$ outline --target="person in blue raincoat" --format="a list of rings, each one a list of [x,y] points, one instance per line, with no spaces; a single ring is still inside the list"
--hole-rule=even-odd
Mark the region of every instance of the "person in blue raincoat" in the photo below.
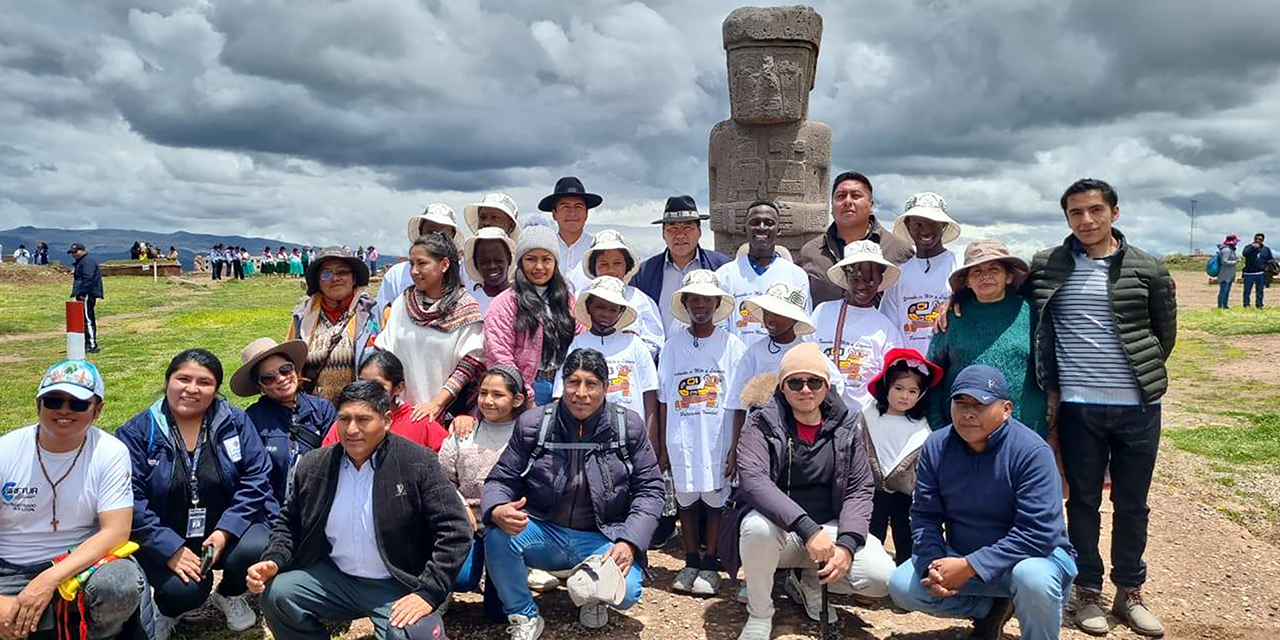
[[[321,446],[324,438],[336,420],[337,412],[330,400],[301,392],[301,368],[306,359],[307,347],[303,340],[294,340],[279,344],[268,336],[251,341],[241,352],[242,364],[231,377],[229,387],[238,396],[247,397],[261,394],[260,398],[246,409],[263,442],[271,462],[270,478],[273,494],[279,504],[283,505],[295,463],[302,455]]]
[[[279,510],[270,485],[270,459],[250,418],[217,394],[224,378],[220,360],[207,350],[196,348],[177,353],[166,370],[164,395],[147,409],[130,419],[115,434],[129,449],[133,470],[134,505],[132,539],[141,545],[137,557],[154,591],[156,607],[155,640],[167,640],[179,615],[197,608],[208,598],[226,616],[229,629],[240,632],[256,625],[256,616],[244,600],[247,568],[261,556],[269,540],[268,515]],[[212,592],[213,568],[224,571],[216,594]]]

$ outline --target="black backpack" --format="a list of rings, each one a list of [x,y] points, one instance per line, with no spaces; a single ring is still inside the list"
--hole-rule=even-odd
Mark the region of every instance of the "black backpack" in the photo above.
[[[542,416],[534,447],[530,454],[529,461],[519,476],[523,478],[530,472],[535,462],[550,450],[617,451],[627,469],[629,476],[633,470],[629,450],[627,446],[626,419],[626,408],[619,404],[612,405],[610,413],[616,437],[607,443],[593,442],[570,442],[548,441],[554,421],[559,401],[554,401],[542,407]]]

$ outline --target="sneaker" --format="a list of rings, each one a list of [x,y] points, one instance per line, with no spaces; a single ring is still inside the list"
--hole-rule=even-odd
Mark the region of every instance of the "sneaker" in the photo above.
[[[1077,587],[1074,594],[1075,604],[1075,611],[1074,615],[1076,626],[1088,634],[1101,636],[1109,633],[1110,627],[1105,613],[1101,605],[1102,595],[1101,591],[1082,587]]]
[[[507,617],[509,623],[506,630],[511,640],[536,640],[541,636],[544,629],[544,621],[540,616],[528,617],[516,614],[512,614]]]
[[[607,625],[609,614],[608,605],[601,603],[586,605],[579,607],[579,621],[582,626],[589,629],[598,629]]]
[[[1111,611],[1119,620],[1127,624],[1132,630],[1141,635],[1158,638],[1164,636],[1164,628],[1161,622],[1149,609],[1143,601],[1140,587],[1127,588],[1118,586],[1118,591],[1113,603]]]
[[[673,581],[672,586],[673,591],[684,593],[693,593],[694,582],[699,574],[699,570],[695,567],[687,566],[679,571]]]
[[[547,572],[539,569],[530,569],[528,573],[527,583],[531,591],[540,593],[556,589],[560,584],[560,580],[554,576]]]
[[[248,630],[257,624],[256,614],[248,605],[243,595],[229,597],[225,597],[213,591],[209,597],[216,608],[225,616],[228,628],[233,631],[238,632]]]
[[[695,578],[692,583],[692,594],[702,596],[713,596],[717,594],[720,584],[720,576],[717,571],[709,570],[699,570]]]
[[[155,640],[168,640],[177,624],[177,619],[160,614],[157,609],[154,622],[154,634]]]
[[[753,617],[749,616],[737,640],[770,640],[772,628],[772,618]]]
[[[967,638],[971,640],[1001,640],[1003,636],[1003,628],[1015,612],[1011,598],[995,598],[990,611],[985,617],[975,620],[973,628]]]
[[[803,607],[807,616],[815,622],[820,622],[821,598],[821,587],[817,582],[815,573],[811,584],[807,576],[803,578],[798,576],[796,571],[789,571],[786,576],[785,591],[792,600]],[[828,603],[827,612],[827,619],[829,623],[835,623],[838,619],[835,607]]]

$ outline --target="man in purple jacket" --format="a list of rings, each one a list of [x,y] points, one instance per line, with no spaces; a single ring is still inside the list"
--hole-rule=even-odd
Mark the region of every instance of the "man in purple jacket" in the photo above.
[[[620,599],[583,602],[578,620],[589,629],[607,625],[609,605],[625,611],[641,597],[642,566],[663,505],[663,483],[655,452],[647,437],[643,419],[637,413],[604,400],[610,374],[603,354],[593,349],[578,349],[568,354],[563,369],[563,398],[519,417],[509,442],[488,476],[481,497],[481,512],[488,527],[484,538],[486,569],[503,603],[512,640],[537,640],[545,626],[526,582],[528,566],[552,571],[570,569],[595,555],[615,565],[625,583]]]
[[[1033,431],[1012,417],[1012,405],[1005,377],[987,365],[971,365],[959,373],[951,390],[953,424],[931,434],[921,449],[911,520],[915,543],[913,558],[896,569],[889,583],[890,596],[902,608],[947,617],[975,619],[972,639],[1001,639],[1003,626],[1016,610],[1023,640],[1043,640],[1059,638],[1062,610],[1077,572],[1073,549],[1065,531],[1059,476],[1051,448]]]

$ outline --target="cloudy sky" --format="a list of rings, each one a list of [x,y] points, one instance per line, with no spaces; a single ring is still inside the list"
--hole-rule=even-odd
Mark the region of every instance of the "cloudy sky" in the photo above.
[[[0,226],[114,227],[260,235],[301,242],[402,245],[404,220],[433,200],[459,210],[487,190],[507,191],[529,212],[559,175],[576,174],[606,198],[593,223],[647,224],[668,194],[689,192],[707,206],[707,133],[729,113],[720,22],[737,4],[718,2],[391,0],[368,1],[0,0]],[[833,172],[853,168],[873,177],[881,217],[893,218],[910,192],[941,192],[970,239],[994,234],[1023,251],[1059,241],[1066,231],[1056,202],[1064,186],[1084,175],[1106,178],[1120,190],[1123,228],[1137,244],[1161,253],[1187,250],[1189,199],[1198,199],[1197,248],[1209,247],[1227,232],[1280,231],[1280,25],[1273,0],[1118,2],[1107,0],[864,0],[815,2],[825,27],[810,117],[833,127]]]

